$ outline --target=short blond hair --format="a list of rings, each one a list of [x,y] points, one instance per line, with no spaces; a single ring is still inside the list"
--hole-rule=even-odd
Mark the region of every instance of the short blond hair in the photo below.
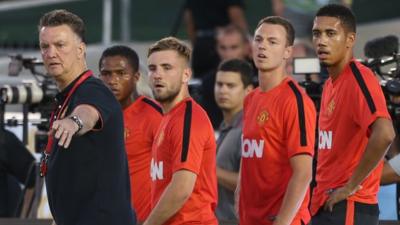
[[[191,50],[189,46],[187,45],[182,41],[174,37],[167,37],[158,41],[151,46],[148,51],[147,57],[156,52],[168,50],[172,50],[176,52],[181,56],[189,63],[191,58]]]

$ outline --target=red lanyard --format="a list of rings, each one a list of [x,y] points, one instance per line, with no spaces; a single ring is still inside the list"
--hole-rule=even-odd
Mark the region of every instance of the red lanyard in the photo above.
[[[91,76],[92,76],[92,71],[88,70],[79,78],[68,93],[62,104],[57,107],[57,109],[52,112],[50,118],[50,124],[49,129],[51,129],[54,121],[61,117],[62,114],[66,108],[69,102],[71,97],[77,88],[87,79]],[[47,169],[47,162],[52,150],[54,139],[53,135],[52,134],[51,136],[49,131],[48,139],[46,147],[44,151],[44,156],[42,160],[41,159],[40,172],[40,176],[42,177],[46,175]]]

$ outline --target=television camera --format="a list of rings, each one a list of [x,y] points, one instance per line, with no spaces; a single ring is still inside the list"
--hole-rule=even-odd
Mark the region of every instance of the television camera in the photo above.
[[[374,39],[366,43],[364,50],[365,56],[368,58],[364,60],[360,60],[363,64],[373,70],[379,79],[380,84],[387,100],[387,107],[394,121],[400,121],[400,54],[398,53],[399,43],[397,36],[390,35],[383,37]],[[319,60],[316,58],[295,58],[293,61],[293,73],[296,75],[306,75],[305,81],[300,82],[300,85],[304,87],[308,95],[309,95],[316,105],[317,109],[319,108],[323,82],[325,77],[327,77],[327,70],[319,64]],[[318,83],[311,80],[310,77],[311,74],[319,74],[321,78],[322,82]]]
[[[31,123],[37,126],[38,130],[35,136],[35,149],[37,153],[43,150],[44,146],[47,142],[47,131],[49,127],[49,121],[50,115],[53,108],[53,100],[58,92],[57,87],[53,80],[44,73],[38,70],[38,67],[43,67],[43,63],[35,58],[27,58],[20,55],[9,56],[11,60],[8,67],[8,76],[18,76],[24,68],[29,70],[34,79],[32,82],[15,85],[4,85],[0,86],[0,129],[4,129],[4,125],[14,126],[21,125],[23,126],[23,143],[27,144],[28,123]],[[23,118],[22,122],[12,119],[5,121],[4,117],[5,107],[6,104],[22,104]],[[28,121],[28,112],[37,113],[38,111],[41,115],[41,119],[36,121]]]

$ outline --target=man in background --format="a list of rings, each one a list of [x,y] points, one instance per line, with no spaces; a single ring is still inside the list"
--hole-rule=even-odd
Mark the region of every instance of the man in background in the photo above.
[[[228,60],[234,59],[249,60],[248,57],[251,47],[248,38],[247,32],[238,26],[234,25],[229,25],[222,28],[218,31],[216,38],[217,42],[216,49],[221,63],[222,62]],[[202,106],[206,111],[215,129],[221,124],[222,120],[222,113],[215,101],[214,91],[214,87],[217,70],[217,66],[201,78],[202,87],[201,85],[201,99],[200,101]]]
[[[118,45],[105,49],[99,61],[99,65],[100,77],[113,93],[119,102],[123,110],[124,118],[124,130],[125,144],[128,160],[131,189],[131,203],[136,212],[138,223],[144,222],[150,212],[150,205],[151,183],[149,172],[150,168],[151,152],[153,141],[162,117],[162,110],[160,106],[152,100],[144,96],[139,95],[137,88],[137,83],[140,77],[139,66],[139,58],[136,52],[127,46]]]
[[[188,35],[193,47],[192,65],[193,69],[194,77],[199,78],[217,67],[219,63],[216,48],[216,38],[218,29],[226,26],[230,24],[234,24],[244,30],[247,30],[247,24],[244,12],[244,4],[242,0],[219,1],[209,0],[204,0],[200,1],[196,0],[186,0],[185,5],[184,17],[186,24]]]
[[[253,70],[251,65],[246,61],[238,59],[233,59],[222,62],[219,67],[217,72],[214,92],[216,101],[223,114],[223,121],[218,130],[219,133],[217,141],[217,168],[218,190],[218,205],[216,211],[217,219],[231,221],[236,221],[237,217],[234,207],[234,192],[237,186],[241,155],[242,116],[243,102],[246,95],[253,89],[252,80]]]

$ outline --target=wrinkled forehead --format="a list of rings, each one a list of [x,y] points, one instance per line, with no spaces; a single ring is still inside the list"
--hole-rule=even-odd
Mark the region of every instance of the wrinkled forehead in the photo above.
[[[39,34],[39,38],[40,42],[52,42],[56,41],[69,39],[73,39],[80,42],[82,41],[80,37],[74,32],[70,26],[66,25],[61,25],[57,26],[44,26],[40,28]]]

